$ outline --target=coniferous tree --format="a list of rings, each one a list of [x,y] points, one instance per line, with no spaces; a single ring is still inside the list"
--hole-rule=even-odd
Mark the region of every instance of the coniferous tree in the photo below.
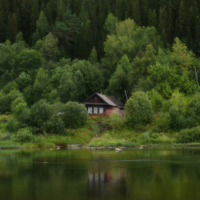
[[[135,0],[133,3],[132,16],[132,17],[138,26],[142,25],[141,24],[141,16],[140,7],[139,0]]]
[[[166,7],[162,8],[160,8],[159,13],[159,32],[161,36],[164,43],[166,44],[167,42],[168,27],[168,23],[167,19],[168,21]]]
[[[90,60],[91,64],[96,64],[98,61],[97,56],[97,52],[95,47],[95,45],[92,49],[89,60]]]
[[[153,27],[157,28],[157,17],[155,9],[152,11],[153,10],[149,10],[148,19],[148,26],[155,26]]]
[[[35,31],[36,27],[36,22],[39,17],[40,12],[39,9],[39,1],[37,0],[33,0],[32,4],[31,19],[31,23],[30,30],[31,28],[30,32],[33,33]]]
[[[62,21],[63,19],[63,18],[65,11],[65,5],[64,5],[62,0],[60,0],[58,8],[57,17],[57,21]]]
[[[17,32],[18,34],[18,26],[16,14],[14,13],[11,17],[11,14],[8,20],[7,29],[7,39],[8,39],[12,42],[10,43],[15,43]]]
[[[179,11],[179,15],[178,19],[179,25],[179,36],[183,37],[184,38],[186,37],[188,30],[188,18],[187,14],[183,0],[181,0]]]
[[[81,28],[79,34],[77,35],[76,46],[75,53],[76,57],[83,59],[85,59],[89,57],[91,49],[92,49],[93,43],[92,30],[91,25],[87,11],[85,9],[85,5],[83,1],[81,8],[81,12],[80,10],[79,18],[81,19]]]
[[[7,23],[7,16],[9,16],[8,13],[9,12],[8,5],[8,1],[4,0],[0,0],[0,42],[5,42],[6,38],[6,33],[7,33],[6,29]]]

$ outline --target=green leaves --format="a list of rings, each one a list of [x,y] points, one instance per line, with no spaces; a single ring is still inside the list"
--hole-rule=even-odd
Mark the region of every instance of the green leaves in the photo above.
[[[127,102],[125,106],[125,110],[127,121],[131,126],[141,126],[147,123],[151,122],[151,121],[153,117],[153,110],[151,102],[147,97],[145,93],[143,92],[134,92]]]

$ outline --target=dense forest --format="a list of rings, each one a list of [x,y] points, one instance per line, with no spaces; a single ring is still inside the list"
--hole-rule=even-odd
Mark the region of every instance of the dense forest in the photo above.
[[[83,105],[75,102],[81,102],[95,92],[101,92],[115,96],[122,101],[126,102],[124,91],[126,90],[129,99],[126,105],[127,119],[126,123],[133,127],[140,127],[154,120],[156,124],[154,131],[158,132],[172,130],[178,131],[182,129],[196,127],[200,122],[198,114],[200,109],[199,78],[198,72],[200,67],[198,57],[198,51],[200,39],[200,2],[184,0],[161,0],[157,1],[139,0],[62,0],[58,1],[52,0],[0,0],[0,113],[7,113],[12,112],[15,116],[9,123],[8,128],[11,132],[23,127],[43,127],[47,132],[60,133],[67,127],[80,127],[86,123],[87,113]],[[56,114],[61,111],[65,114],[62,120]],[[77,114],[80,118],[75,117],[73,122],[73,113]],[[138,107],[142,107],[138,113]]]

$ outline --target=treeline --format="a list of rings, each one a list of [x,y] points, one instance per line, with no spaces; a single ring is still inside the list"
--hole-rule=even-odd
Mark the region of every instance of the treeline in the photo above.
[[[111,13],[117,17],[118,21],[122,21],[129,18],[134,20],[138,26],[150,27],[154,26],[157,30],[165,47],[169,47],[173,42],[175,37],[179,37],[181,41],[185,43],[189,49],[192,49],[194,53],[198,53],[200,37],[200,4],[199,0],[150,0],[95,0],[61,0],[57,1],[53,0],[0,0],[0,42],[2,43],[9,39],[12,43],[16,43],[16,36],[19,31],[21,31],[27,44],[34,46],[36,41],[42,38],[50,32],[53,32],[54,37],[58,39],[60,57],[66,57],[83,59],[87,59],[90,55],[91,49],[95,46],[97,50],[99,61],[104,55],[104,48],[103,43],[105,42],[108,32],[105,28],[105,22],[109,13]],[[43,13],[41,16],[41,10]]]

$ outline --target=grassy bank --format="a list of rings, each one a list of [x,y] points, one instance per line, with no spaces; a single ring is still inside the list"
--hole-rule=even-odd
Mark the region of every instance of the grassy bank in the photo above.
[[[39,134],[34,134],[31,139],[27,142],[20,142],[16,140],[16,134],[9,133],[6,129],[7,124],[12,115],[0,115],[0,148],[3,149],[12,148],[10,149],[25,148],[54,148],[58,145],[64,146],[74,144],[83,144],[84,146],[93,147],[133,147],[141,145],[166,145],[177,144],[177,138],[178,132],[166,132],[156,133],[152,132],[154,124],[153,123],[149,125],[136,130],[131,129],[127,127],[121,127],[117,126],[117,128],[111,126],[109,117],[102,120],[97,119],[89,120],[87,124],[83,128],[75,129],[66,129],[66,135],[50,134],[43,132]]]

